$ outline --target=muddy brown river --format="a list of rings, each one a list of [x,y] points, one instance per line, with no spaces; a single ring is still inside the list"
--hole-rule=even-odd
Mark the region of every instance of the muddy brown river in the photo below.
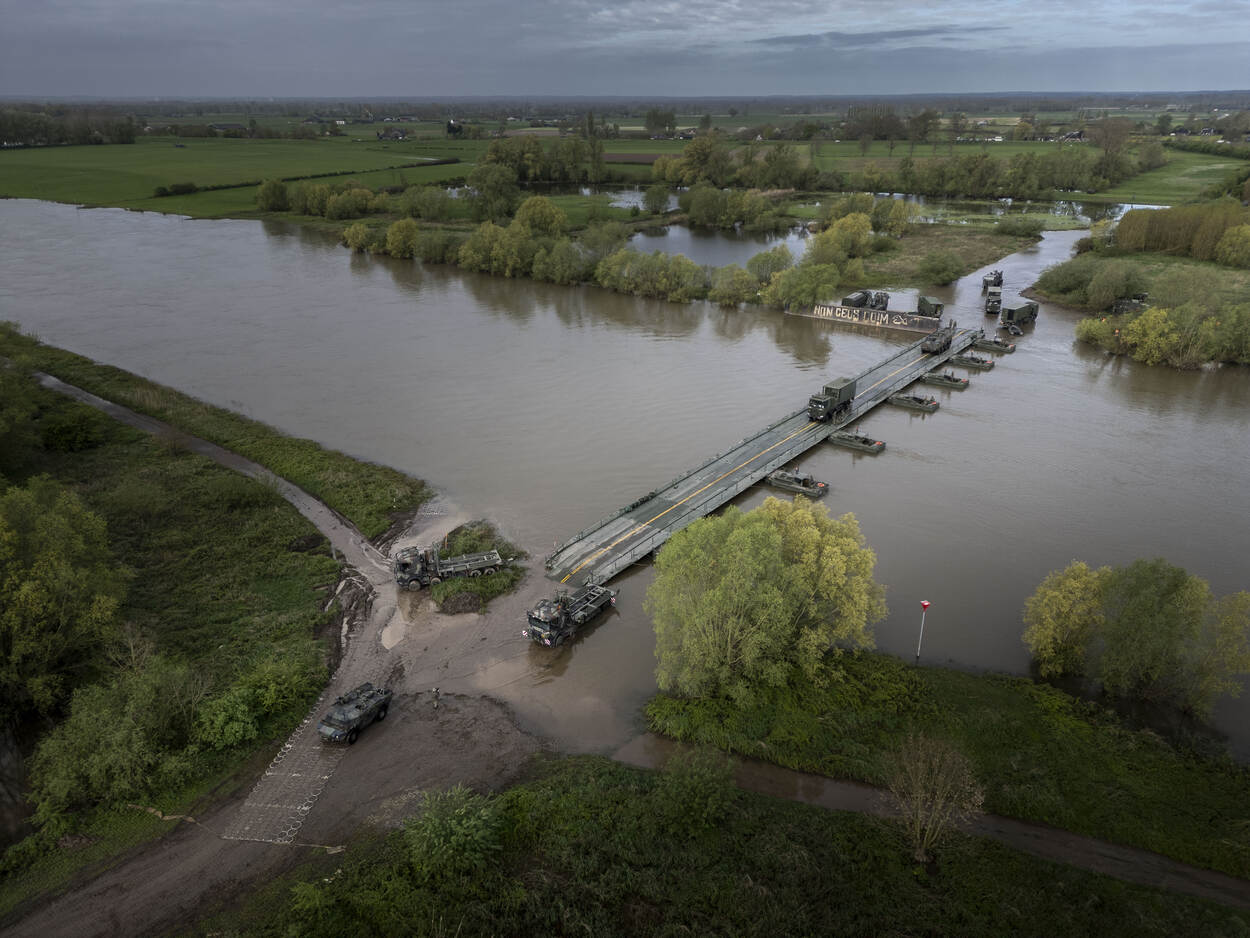
[[[550,546],[802,404],[826,379],[857,373],[906,341],[765,311],[723,311],[706,304],[683,306],[350,254],[327,237],[282,225],[249,221],[207,221],[24,201],[0,201],[0,315],[52,343],[141,374],[300,435],[426,478],[466,515],[491,517],[540,564]],[[973,373],[967,392],[936,391],[943,408],[934,416],[884,409],[861,424],[889,447],[875,459],[822,445],[803,458],[802,468],[831,485],[830,510],[855,513],[878,558],[877,577],[887,585],[890,615],[875,628],[879,648],[910,659],[915,653],[921,599],[929,600],[922,659],[966,668],[1024,672],[1020,608],[1043,575],[1077,558],[1100,565],[1159,555],[1209,580],[1218,595],[1249,587],[1250,369],[1237,368],[1180,373],[1109,358],[1074,344],[1075,313],[1044,305],[1038,323],[992,373]],[[518,636],[499,635],[491,663],[471,674],[449,675],[452,684],[490,691],[508,701],[528,726],[576,748],[613,749],[639,729],[639,706],[654,690],[652,633],[640,604],[652,572],[644,565],[615,581],[623,590],[617,611],[558,654],[527,646]],[[1080,232],[1063,232],[1001,262],[1008,304],[1045,266],[1065,259]],[[979,273],[938,294],[960,324],[981,323]],[[1250,700],[1222,704],[1216,719],[1242,757],[1250,756]],[[516,609],[549,587],[535,571]],[[766,492],[753,488],[738,500],[745,509],[762,501]]]

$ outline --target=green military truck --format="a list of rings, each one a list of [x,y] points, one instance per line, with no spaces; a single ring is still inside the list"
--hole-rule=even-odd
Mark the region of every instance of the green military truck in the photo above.
[[[848,414],[852,406],[856,391],[856,381],[852,378],[841,378],[825,386],[822,390],[809,399],[808,414],[810,420],[823,422],[842,417]]]
[[[399,551],[394,558],[393,571],[398,587],[418,592],[423,586],[431,586],[453,577],[476,577],[493,574],[506,563],[496,550],[447,558],[442,558],[437,547],[410,547]]]
[[[1032,301],[1026,301],[1016,305],[1003,307],[1000,318],[1000,323],[1004,325],[1014,325],[1018,327],[1034,322],[1037,318],[1039,310],[1039,303]]]

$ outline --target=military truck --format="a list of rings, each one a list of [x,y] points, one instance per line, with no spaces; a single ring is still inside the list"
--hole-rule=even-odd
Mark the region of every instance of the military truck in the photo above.
[[[1002,290],[1001,286],[991,286],[987,288],[984,304],[984,308],[986,315],[997,315],[1001,313],[1002,299]]]
[[[944,309],[944,304],[939,300],[933,297],[921,296],[918,299],[917,314],[923,316],[940,318]]]
[[[522,631],[522,636],[544,646],[557,646],[573,636],[578,628],[590,621],[614,604],[618,591],[589,583],[571,595],[565,590],[558,591],[552,599],[544,599],[527,613],[528,627]]]
[[[987,290],[991,287],[1001,287],[1003,283],[1003,274],[1001,270],[995,269],[984,275],[982,285],[983,291]]]
[[[857,308],[868,308],[878,310],[886,310],[889,300],[889,294],[882,291],[874,291],[860,290],[842,298],[842,306]]]
[[[389,688],[375,688],[370,681],[361,684],[346,694],[338,696],[318,725],[318,734],[322,742],[355,744],[361,730],[372,723],[385,719],[393,694]]]
[[[956,331],[956,322],[952,320],[942,327],[929,334],[921,341],[920,350],[927,353],[936,353],[944,351],[949,348]]]
[[[1011,325],[1022,326],[1036,320],[1039,309],[1039,303],[1031,301],[1026,301],[1014,306],[1004,306],[1001,313],[1000,322],[1004,325]]]
[[[496,550],[447,558],[442,558],[437,547],[408,547],[395,554],[393,569],[396,582],[400,587],[417,592],[424,586],[430,586],[453,577],[493,575],[505,562]]]
[[[856,381],[852,378],[840,378],[824,387],[822,391],[812,396],[809,401],[808,410],[809,419],[816,421],[827,421],[845,416],[851,409],[856,391]]]

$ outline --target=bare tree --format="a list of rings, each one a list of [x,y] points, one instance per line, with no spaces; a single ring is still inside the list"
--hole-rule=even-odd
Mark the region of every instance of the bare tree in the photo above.
[[[917,863],[926,863],[930,858],[929,852],[956,825],[970,821],[981,813],[983,791],[976,781],[969,761],[949,742],[912,733],[893,755],[888,777],[888,788]]]

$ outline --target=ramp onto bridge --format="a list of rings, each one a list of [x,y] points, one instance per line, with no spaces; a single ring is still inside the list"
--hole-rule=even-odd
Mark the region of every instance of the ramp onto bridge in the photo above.
[[[626,567],[654,552],[674,533],[717,508],[828,437],[830,433],[857,420],[874,407],[968,347],[982,334],[980,330],[957,330],[950,347],[938,354],[920,352],[921,338],[856,377],[857,392],[850,414],[838,424],[809,421],[806,408],[784,417],[658,489],[639,498],[557,546],[545,563],[549,578],[564,583],[606,582]]]

